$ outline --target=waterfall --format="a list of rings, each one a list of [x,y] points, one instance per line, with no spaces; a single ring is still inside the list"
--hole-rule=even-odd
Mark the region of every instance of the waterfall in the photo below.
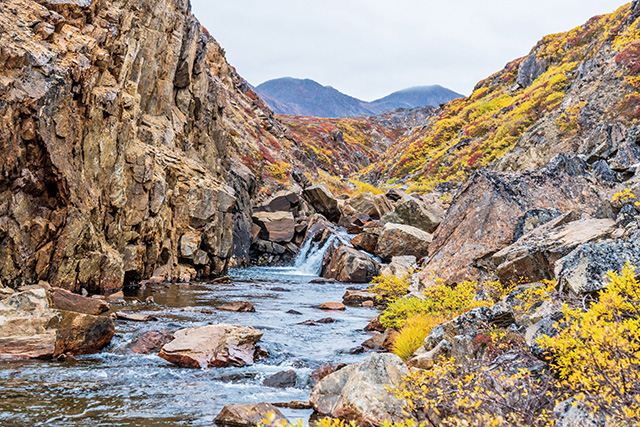
[[[313,236],[308,237],[294,261],[294,268],[300,272],[300,273],[312,275],[319,275],[322,267],[322,263],[325,255],[333,243],[337,240],[344,244],[350,245],[351,236],[344,232],[337,231],[337,232],[333,234],[320,246],[317,242],[313,242]]]

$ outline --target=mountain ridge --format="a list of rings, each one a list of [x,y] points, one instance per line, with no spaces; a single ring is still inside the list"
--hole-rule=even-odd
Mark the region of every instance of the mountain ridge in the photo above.
[[[413,108],[427,106],[437,107],[441,104],[464,96],[439,85],[417,86],[403,89],[373,101],[364,101],[343,93],[331,86],[325,86],[311,79],[299,79],[291,77],[284,77],[267,81],[255,87],[255,91],[276,114],[289,115],[298,115],[329,118],[376,116],[400,108]]]

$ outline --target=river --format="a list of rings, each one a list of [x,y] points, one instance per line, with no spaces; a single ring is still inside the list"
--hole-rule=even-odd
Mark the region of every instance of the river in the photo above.
[[[116,334],[111,344],[99,355],[78,356],[76,360],[62,362],[48,361],[0,362],[0,425],[8,427],[19,426],[132,426],[140,427],[163,426],[211,426],[213,420],[224,405],[233,403],[284,402],[309,399],[308,377],[312,370],[324,364],[336,362],[354,363],[366,356],[348,353],[369,337],[363,329],[377,313],[369,308],[348,308],[343,312],[318,310],[316,306],[324,302],[341,301],[348,284],[312,284],[321,251],[312,251],[290,268],[258,267],[230,271],[231,284],[176,284],[152,285],[142,290],[128,291],[125,304],[115,309],[152,315],[159,320],[145,323],[117,321]],[[268,349],[270,356],[249,367],[199,370],[179,368],[154,355],[127,354],[121,348],[142,333],[158,330],[174,332],[178,329],[217,323],[227,323],[252,326],[262,330],[264,335],[260,344]],[[298,374],[296,388],[276,389],[263,386],[261,381],[277,372],[292,369]],[[216,306],[236,300],[246,300],[254,304],[256,313],[238,313],[215,311]],[[312,411],[283,409],[283,413],[291,420],[308,419]],[[333,317],[337,322],[317,326],[299,325],[302,321]],[[150,295],[156,303],[144,303]],[[289,314],[290,309],[303,314]]]

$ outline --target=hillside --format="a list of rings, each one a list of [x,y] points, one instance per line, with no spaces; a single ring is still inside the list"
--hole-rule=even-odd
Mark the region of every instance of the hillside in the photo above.
[[[545,164],[558,153],[580,153],[592,162],[614,154],[599,146],[616,137],[616,145],[635,132],[638,115],[638,84],[637,80],[638,28],[634,21],[636,12],[626,5],[613,14],[594,17],[584,25],[565,33],[550,35],[542,39],[527,56],[510,62],[504,69],[480,82],[469,97],[454,100],[439,110],[425,126],[415,128],[388,151],[380,161],[366,170],[364,175],[373,182],[408,183],[425,192],[443,182],[461,183],[475,170],[485,167],[506,171],[530,170]],[[609,165],[616,170],[615,161]],[[633,145],[628,149],[635,153]]]
[[[395,92],[383,98],[370,102],[363,101],[344,94],[329,86],[324,86],[312,80],[306,79],[283,78],[268,81],[256,87],[256,91],[275,113],[286,115],[297,115],[327,118],[370,116],[378,115],[393,110],[401,108],[413,108],[427,106],[436,107],[451,100],[463,96],[448,89],[438,86],[415,87]]]

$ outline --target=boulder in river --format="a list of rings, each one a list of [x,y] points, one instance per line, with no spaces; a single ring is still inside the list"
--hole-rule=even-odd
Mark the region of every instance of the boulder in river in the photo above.
[[[357,249],[373,254],[375,250],[378,243],[379,236],[380,235],[367,230],[357,235],[351,240],[351,244]]]
[[[235,312],[255,312],[255,308],[254,308],[253,304],[247,301],[235,301],[219,306],[218,310],[224,311]]]
[[[312,386],[313,386],[319,382],[327,376],[347,366],[345,363],[332,363],[330,364],[326,364],[314,370],[310,375],[309,380]]]
[[[335,279],[341,282],[350,283],[368,283],[379,273],[379,267],[373,258],[353,248],[340,244],[334,245],[326,252],[323,262],[321,274],[323,277]]]
[[[213,423],[219,426],[240,427],[252,427],[257,426],[272,417],[271,423],[289,422],[278,408],[271,404],[265,402],[256,404],[238,404],[226,405],[216,417]]]
[[[98,299],[85,297],[60,288],[53,288],[50,292],[50,297],[53,308],[60,310],[69,311],[97,316],[109,311],[110,309],[109,305],[105,302]]]
[[[317,307],[320,309],[325,310],[341,311],[346,309],[345,305],[341,303],[337,302],[326,302]]]
[[[297,376],[294,370],[288,370],[286,371],[282,371],[270,376],[263,381],[263,385],[274,388],[288,388],[295,387],[297,380]]]
[[[254,364],[256,356],[256,343],[261,339],[263,332],[252,327],[223,324],[218,324],[191,328],[181,329],[175,333],[174,340],[163,346],[159,356],[170,362],[184,367],[195,368],[243,366]]]
[[[432,236],[425,231],[408,225],[390,223],[385,225],[377,244],[376,250],[375,254],[384,260],[390,260],[395,256],[414,256],[419,259],[427,256],[429,245],[432,240]]]
[[[321,414],[340,419],[352,420],[362,425],[382,425],[385,421],[400,422],[405,418],[403,414],[403,403],[390,392],[388,387],[400,383],[405,375],[409,375],[409,370],[399,357],[393,354],[372,354],[363,362],[345,367],[327,376],[315,385],[311,393],[310,401],[314,409]]]
[[[377,298],[376,294],[371,293],[366,291],[349,291],[349,290],[344,293],[343,300],[344,305],[355,307],[362,307],[364,302],[369,301],[374,302]]]
[[[40,358],[45,359],[57,357],[63,354],[88,354],[98,352],[110,342],[115,332],[114,320],[107,316],[100,316],[55,309],[51,304],[45,289],[34,288],[23,292],[15,293],[6,298],[0,300],[0,357],[25,359],[32,358]]]

